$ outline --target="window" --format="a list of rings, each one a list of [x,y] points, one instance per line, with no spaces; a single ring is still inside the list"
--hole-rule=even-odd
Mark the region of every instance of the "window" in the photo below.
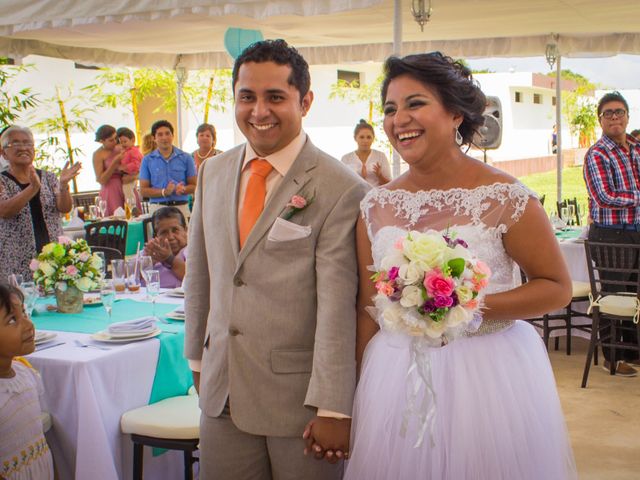
[[[552,106],[556,106],[556,97],[554,96],[552,96]]]
[[[541,104],[543,103],[543,99],[542,94],[534,93],[533,96],[533,103],[536,104]]]
[[[342,70],[338,70],[337,75],[338,81],[343,81],[349,84],[353,88],[360,88],[361,83],[361,73],[359,72],[348,71]]]
[[[516,91],[515,94],[515,102],[518,103],[522,103],[523,101],[523,97],[522,92]]]

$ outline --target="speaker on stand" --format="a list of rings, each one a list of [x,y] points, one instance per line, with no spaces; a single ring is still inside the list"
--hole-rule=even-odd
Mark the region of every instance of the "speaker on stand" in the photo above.
[[[473,144],[478,148],[483,150],[484,162],[487,163],[487,150],[499,148],[501,143],[502,129],[502,124],[501,103],[499,98],[494,96],[487,96],[487,104],[483,113],[484,123],[473,137]]]

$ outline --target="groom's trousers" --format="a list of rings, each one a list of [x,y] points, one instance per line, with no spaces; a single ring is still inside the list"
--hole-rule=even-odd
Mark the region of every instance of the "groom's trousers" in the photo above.
[[[228,406],[226,406],[220,417],[209,417],[204,414],[201,415],[200,429],[200,480],[338,480],[342,478],[343,462],[332,465],[324,460],[317,460],[310,454],[306,457],[303,452],[305,446],[301,432],[299,437],[279,437],[255,435],[239,430],[232,422]]]

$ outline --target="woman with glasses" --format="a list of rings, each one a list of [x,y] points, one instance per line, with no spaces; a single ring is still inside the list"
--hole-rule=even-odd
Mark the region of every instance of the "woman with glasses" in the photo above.
[[[118,144],[116,129],[110,125],[103,125],[96,130],[95,141],[101,143],[101,147],[96,150],[93,155],[93,164],[97,182],[101,185],[100,197],[107,202],[106,216],[112,215],[119,207],[124,208],[125,200],[123,189],[123,176],[120,168],[125,152]]]
[[[3,132],[0,138],[2,154],[9,164],[8,169],[0,174],[0,279],[6,279],[9,274],[21,274],[26,281],[33,277],[28,263],[41,251],[43,246],[52,241],[57,241],[58,236],[62,235],[61,214],[71,210],[73,203],[69,190],[69,181],[78,174],[82,164],[77,163],[70,167],[67,163],[58,176],[51,172],[34,168],[33,163],[35,155],[33,134],[29,129],[17,126],[11,126]]]

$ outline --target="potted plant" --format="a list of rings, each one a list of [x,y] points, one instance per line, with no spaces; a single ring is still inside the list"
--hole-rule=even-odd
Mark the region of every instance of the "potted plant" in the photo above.
[[[103,260],[96,254],[92,254],[89,246],[84,239],[73,240],[62,235],[57,241],[47,244],[36,258],[31,261],[30,267],[33,272],[34,282],[48,292],[54,291],[59,312],[66,313],[77,313],[83,310],[83,293],[97,288],[102,277],[101,269]]]

